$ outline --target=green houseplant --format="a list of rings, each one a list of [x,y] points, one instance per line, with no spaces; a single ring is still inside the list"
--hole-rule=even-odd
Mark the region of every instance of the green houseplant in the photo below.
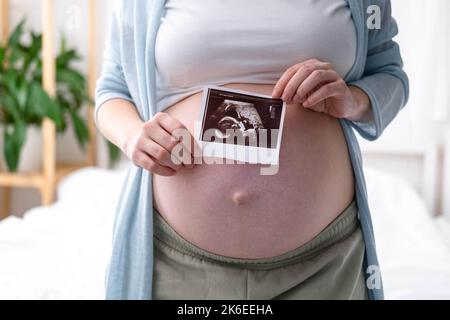
[[[59,52],[56,58],[56,72],[57,88],[55,97],[50,97],[42,87],[42,63],[41,59],[42,43],[42,35],[33,32],[25,33],[23,20],[14,30],[6,43],[0,46],[0,123],[3,130],[3,154],[6,161],[7,169],[12,172],[16,171],[20,158],[21,150],[26,140],[27,127],[31,125],[40,126],[43,119],[47,117],[53,120],[59,134],[67,129],[69,121],[73,124],[74,133],[79,144],[84,148],[89,138],[89,132],[85,122],[80,115],[82,108],[89,100],[85,76],[73,67],[73,63],[81,58],[74,49],[67,48],[66,41],[62,40]],[[29,36],[28,42],[23,40],[25,35]]]

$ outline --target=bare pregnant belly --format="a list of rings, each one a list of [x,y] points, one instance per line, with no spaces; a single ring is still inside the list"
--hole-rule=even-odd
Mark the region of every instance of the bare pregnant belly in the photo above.
[[[280,157],[280,164],[278,174],[270,176],[260,174],[260,165],[217,164],[211,165],[206,164],[198,165],[193,170],[182,170],[174,177],[153,176],[154,203],[156,208],[163,218],[185,239],[203,249],[221,255],[238,258],[265,258],[272,257],[291,251],[312,239],[345,210],[354,198],[354,187],[353,174],[347,146],[339,121],[326,115],[307,110],[297,104],[289,104],[287,108]],[[198,93],[172,106],[165,111],[182,122],[193,134],[194,130],[194,122],[198,117],[202,93]],[[230,84],[226,86],[234,88],[271,95],[273,85]]]

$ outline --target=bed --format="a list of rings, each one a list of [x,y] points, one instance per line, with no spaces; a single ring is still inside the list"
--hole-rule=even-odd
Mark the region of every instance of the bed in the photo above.
[[[111,232],[113,224],[115,203],[126,171],[122,168],[114,171],[96,168],[85,168],[70,175],[62,182],[58,190],[58,201],[51,207],[41,207],[30,210],[22,219],[10,217],[0,223],[0,299],[103,299],[104,275],[111,249]],[[405,180],[371,167],[366,167],[366,174],[380,261],[384,278],[386,299],[450,299],[450,228],[444,218],[433,218],[427,207],[426,201]]]

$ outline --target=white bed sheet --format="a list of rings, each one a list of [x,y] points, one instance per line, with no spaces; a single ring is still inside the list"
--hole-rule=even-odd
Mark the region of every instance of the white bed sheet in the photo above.
[[[0,299],[104,299],[104,276],[111,248],[111,233],[113,222],[115,205],[125,174],[125,170],[111,171],[95,168],[86,168],[75,173],[64,180],[58,189],[59,199],[56,204],[48,208],[36,208],[28,212],[23,219],[11,217],[0,223]],[[450,240],[444,236],[450,229],[444,221],[431,219],[421,199],[404,181],[367,167],[367,180],[380,259],[387,299],[450,299]]]
[[[100,169],[88,168],[71,175],[61,185],[58,191],[59,199],[56,204],[48,208],[36,208],[28,212],[23,219],[12,217],[0,223],[0,299],[104,299],[104,275],[111,248],[111,235],[115,205],[124,176],[124,172],[113,172]]]
[[[369,196],[369,203],[372,213],[379,259],[384,282],[386,299],[450,299],[450,246],[449,241],[450,228],[448,222],[443,218],[430,218],[431,214],[427,211],[425,203],[421,197],[403,180],[371,168],[366,168],[366,177]]]

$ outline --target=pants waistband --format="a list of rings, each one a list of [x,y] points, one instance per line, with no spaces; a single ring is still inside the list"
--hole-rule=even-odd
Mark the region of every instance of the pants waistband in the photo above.
[[[358,208],[354,200],[340,215],[321,232],[309,242],[291,251],[275,257],[259,259],[245,259],[235,258],[218,255],[200,248],[186,240],[175,231],[154,208],[154,234],[156,242],[159,241],[177,251],[194,257],[212,262],[223,264],[227,264],[237,268],[254,269],[271,269],[285,266],[301,262],[312,257],[317,254],[322,250],[348,237],[359,227],[358,214]]]

